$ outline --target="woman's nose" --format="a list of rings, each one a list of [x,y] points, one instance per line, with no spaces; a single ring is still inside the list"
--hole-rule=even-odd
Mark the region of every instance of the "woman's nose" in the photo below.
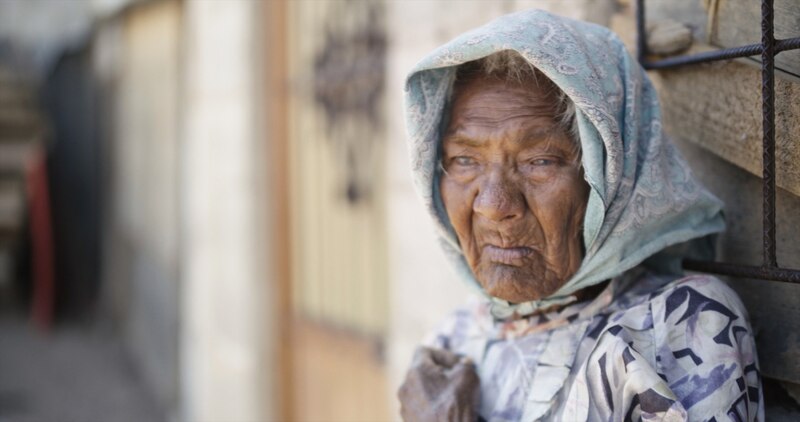
[[[524,213],[525,209],[525,199],[523,193],[519,190],[514,182],[505,177],[499,172],[493,172],[482,186],[473,204],[474,211],[488,219],[499,222],[500,221],[510,220],[521,217]]]

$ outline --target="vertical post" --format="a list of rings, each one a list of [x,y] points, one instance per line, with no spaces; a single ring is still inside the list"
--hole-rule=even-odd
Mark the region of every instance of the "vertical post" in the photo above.
[[[272,366],[277,369],[268,375],[271,388],[267,390],[274,392],[272,415],[275,420],[287,421],[296,420],[293,410],[295,392],[293,370],[295,366],[293,354],[292,318],[293,314],[292,279],[291,210],[289,132],[289,107],[290,101],[288,88],[289,68],[289,42],[290,16],[288,0],[274,0],[263,3],[264,20],[266,24],[263,29],[264,47],[263,71],[265,78],[265,102],[264,117],[266,124],[268,146],[266,160],[270,167],[270,172],[264,175],[270,182],[270,197],[272,212],[270,224],[273,274],[274,280],[271,302],[275,308],[270,315],[265,315],[265,324],[273,324],[274,330],[270,342],[275,345]]]
[[[775,225],[775,144],[774,103],[774,47],[775,43],[773,18],[774,20],[773,0],[762,0],[762,99],[763,129],[763,258],[763,266],[767,268],[777,268],[776,254]]]
[[[636,54],[638,62],[643,65],[645,61],[645,57],[647,50],[645,20],[645,11],[644,0],[637,0],[635,14],[636,12],[637,43]]]

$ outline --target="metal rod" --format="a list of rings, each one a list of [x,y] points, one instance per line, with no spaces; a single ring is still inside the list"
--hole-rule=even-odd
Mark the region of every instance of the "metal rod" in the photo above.
[[[743,46],[723,49],[699,53],[668,58],[652,62],[647,62],[643,64],[646,69],[660,69],[715,61],[731,59],[735,58],[752,56],[761,54],[762,50],[761,44],[754,44]]]
[[[683,261],[683,268],[694,271],[712,273],[731,276],[778,281],[793,283],[800,283],[800,270],[792,269],[759,267],[715,262],[699,261],[687,259]]]
[[[643,65],[644,65],[647,52],[647,40],[645,24],[645,11],[644,0],[636,0],[636,20],[637,34],[636,43],[637,41],[636,50],[637,60]]]
[[[791,38],[780,40],[775,40],[775,54],[785,51],[789,50],[800,49],[800,37]]]
[[[745,57],[754,56],[761,53],[761,44],[752,44],[739,47],[727,48],[682,56],[672,57],[643,64],[645,69],[664,69],[670,67],[683,66],[690,64],[707,63],[722,60],[734,59],[740,57]]]
[[[716,50],[688,55],[673,57],[652,62],[642,62],[643,67],[648,70],[653,69],[662,69],[693,64],[703,63],[758,55],[763,53],[762,44],[751,44],[743,46]],[[789,50],[800,49],[800,37],[781,40],[774,41],[774,55],[780,52]]]
[[[774,21],[773,0],[762,0],[762,87],[763,163],[763,264],[765,268],[777,268],[776,253],[775,200],[775,135],[774,92]]]

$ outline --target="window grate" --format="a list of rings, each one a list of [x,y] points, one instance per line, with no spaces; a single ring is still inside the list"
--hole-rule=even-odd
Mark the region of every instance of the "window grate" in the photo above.
[[[773,0],[761,0],[761,19],[762,34],[761,43],[723,49],[714,51],[680,56],[650,62],[646,60],[647,49],[646,45],[645,14],[644,0],[636,0],[637,58],[643,68],[648,70],[668,68],[750,56],[761,55],[763,136],[762,144],[763,152],[763,178],[762,182],[763,202],[762,216],[763,226],[763,262],[761,266],[753,266],[716,262],[684,260],[683,265],[686,269],[732,276],[770,280],[794,283],[800,283],[800,270],[778,267],[776,256],[776,238],[775,207],[776,188],[775,177],[775,124],[774,101],[774,56],[783,51],[800,49],[800,37],[778,40],[774,39],[774,15]]]

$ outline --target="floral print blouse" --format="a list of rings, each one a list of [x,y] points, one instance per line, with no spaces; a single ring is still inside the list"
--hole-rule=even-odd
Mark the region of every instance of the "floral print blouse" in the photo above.
[[[428,346],[444,348],[470,357],[476,364],[481,382],[480,416],[489,421],[523,421],[546,420],[571,421],[751,421],[764,419],[762,393],[754,340],[746,312],[736,293],[719,279],[705,275],[695,275],[675,280],[637,268],[612,280],[597,298],[563,308],[559,311],[500,321],[491,317],[489,301],[475,302],[453,313],[427,342]]]

